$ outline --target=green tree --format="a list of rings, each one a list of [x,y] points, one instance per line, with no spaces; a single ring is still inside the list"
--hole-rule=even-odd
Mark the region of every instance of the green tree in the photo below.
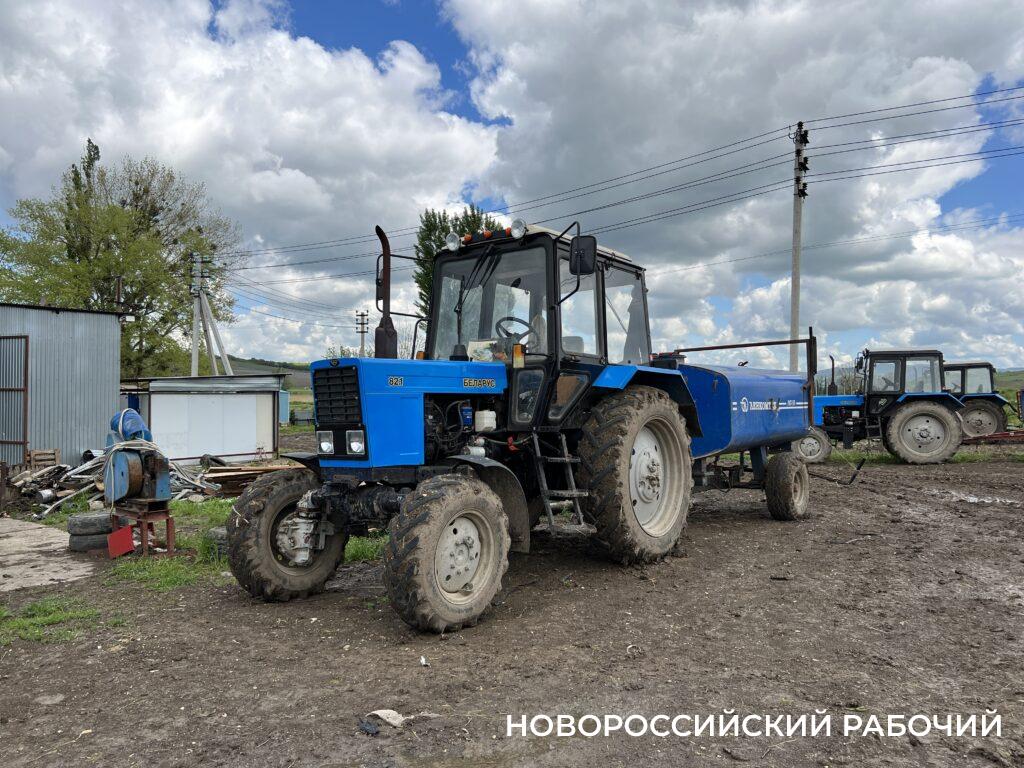
[[[202,256],[214,315],[230,322],[232,301],[223,288],[228,258],[214,258],[217,252],[230,250],[239,240],[236,225],[210,209],[202,184],[187,182],[172,169],[148,158],[139,162],[129,158],[110,168],[100,165],[100,149],[88,139],[82,161],[69,167],[48,199],[20,199],[9,213],[17,226],[0,232],[0,299],[84,309],[122,311],[135,318],[123,326],[121,342],[122,377],[188,373],[188,354],[184,346],[191,333],[192,298],[189,291],[192,251]]]
[[[428,316],[431,292],[434,258],[438,251],[444,248],[446,235],[453,231],[461,235],[500,228],[499,220],[472,204],[460,214],[451,215],[446,211],[427,209],[421,214],[417,240],[414,248],[416,259],[414,278],[418,290],[417,311],[424,316]]]

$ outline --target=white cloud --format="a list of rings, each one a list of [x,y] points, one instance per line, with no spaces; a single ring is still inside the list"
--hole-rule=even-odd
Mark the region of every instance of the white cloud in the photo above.
[[[969,93],[983,83],[1013,84],[1024,76],[1024,1],[847,4],[711,2],[696,5],[644,0],[602,3],[585,0],[442,0],[443,12],[467,44],[472,100],[487,122],[453,115],[436,66],[410,43],[395,42],[382,53],[329,49],[287,31],[287,6],[275,0],[235,0],[216,11],[204,0],[76,2],[0,6],[0,200],[44,193],[92,135],[107,157],[152,154],[203,181],[222,211],[238,220],[253,248],[317,241],[409,225],[424,206],[457,206],[465,191],[516,202],[647,167],[799,120]],[[846,356],[840,341],[943,345],[954,355],[988,356],[1004,365],[1024,360],[1023,293],[1012,289],[1024,268],[1024,234],[1010,225],[805,250],[802,319],[828,335],[828,349]],[[786,334],[791,195],[786,191],[601,236],[652,269],[650,303],[657,347]],[[942,210],[941,196],[984,171],[986,163],[963,164],[812,185],[805,209],[805,244],[874,237],[993,216],[1001,209]],[[371,280],[360,277],[267,285],[265,311],[347,326],[337,330],[249,314],[225,333],[240,352],[268,357],[319,355],[336,330],[354,344],[350,310],[373,303]],[[982,116],[968,109],[829,129],[811,123],[812,173],[975,152],[992,135],[988,131],[840,154],[825,145],[977,123]],[[792,150],[786,140],[592,196],[528,211],[531,220],[560,216]],[[579,216],[590,228],[788,178],[791,169],[782,166]],[[363,259],[244,273],[257,282],[361,271],[373,263]],[[375,249],[372,242],[337,249],[264,255],[266,262],[296,262]],[[985,115],[1023,115],[1018,101]],[[412,291],[399,281],[399,306],[411,307]],[[709,267],[656,274],[663,267],[707,263]]]

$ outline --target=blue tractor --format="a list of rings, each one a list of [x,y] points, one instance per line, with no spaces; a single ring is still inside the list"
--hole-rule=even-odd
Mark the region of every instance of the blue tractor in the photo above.
[[[964,432],[960,401],[945,389],[942,352],[931,349],[907,350],[864,350],[858,357],[854,366],[856,385],[852,394],[838,394],[833,358],[832,377],[826,394],[814,398],[814,422],[808,433],[794,444],[794,450],[809,463],[823,463],[831,453],[833,441],[842,443],[848,449],[858,440],[879,440],[890,454],[909,464],[935,464],[949,460],[960,447]]]
[[[998,433],[1006,433],[1008,426],[1007,408],[1016,411],[1013,404],[999,393],[994,384],[995,368],[991,363],[982,361],[946,362],[944,368],[945,383],[950,393],[962,403],[963,407],[961,413],[965,438],[984,437]]]
[[[687,363],[684,354],[709,350],[678,350],[652,358],[644,270],[622,254],[598,245],[595,237],[528,226],[518,220],[502,231],[452,235],[433,263],[432,292],[424,352],[415,359],[398,359],[389,302],[390,251],[383,231],[378,296],[383,314],[376,336],[376,358],[324,359],[311,364],[318,453],[290,455],[306,467],[271,473],[252,483],[236,503],[228,526],[230,567],[243,588],[265,600],[286,600],[320,591],[342,559],[348,537],[387,526],[383,577],[391,605],[406,623],[423,630],[442,632],[474,624],[499,591],[510,551],[529,552],[532,529],[544,518],[553,526],[555,513],[568,512],[594,526],[597,541],[613,560],[623,563],[651,562],[672,552],[685,525],[693,491],[751,486],[765,490],[768,510],[775,519],[794,520],[805,516],[809,498],[808,470],[789,448],[809,427],[815,356],[813,338],[766,344],[807,344],[808,375]],[[739,462],[720,462],[724,454],[738,454]]]

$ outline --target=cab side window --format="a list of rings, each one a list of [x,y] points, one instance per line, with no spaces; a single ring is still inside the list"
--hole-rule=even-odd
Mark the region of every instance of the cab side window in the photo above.
[[[598,344],[596,272],[595,274],[581,276],[579,289],[560,305],[561,323],[561,346],[564,353],[598,356],[600,352]],[[560,259],[559,264],[559,296],[565,296],[576,288],[577,276],[570,273],[568,259]]]
[[[650,359],[650,353],[644,305],[643,287],[639,274],[611,266],[605,273],[605,319],[607,338],[608,361],[613,364],[647,364]]]
[[[871,384],[870,391],[876,393],[891,393],[900,391],[900,373],[899,362],[895,360],[877,360],[872,362]]]
[[[993,391],[992,381],[989,369],[984,367],[966,369],[966,394],[988,393]]]

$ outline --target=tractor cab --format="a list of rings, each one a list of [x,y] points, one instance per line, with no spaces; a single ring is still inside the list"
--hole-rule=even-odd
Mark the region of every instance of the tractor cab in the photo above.
[[[944,365],[944,376],[947,389],[955,396],[959,398],[965,395],[989,395],[998,393],[994,386],[995,368],[990,362],[949,362]]]
[[[964,424],[965,435],[970,438],[981,437],[1007,431],[1007,408],[1013,409],[1012,404],[998,392],[995,386],[995,368],[991,363],[984,361],[947,362],[944,367],[945,382],[948,391],[962,403],[963,407],[961,414]]]
[[[647,365],[651,357],[644,270],[616,251],[598,246],[595,237],[573,236],[536,226],[527,227],[518,221],[504,231],[449,236],[447,251],[436,256],[433,272],[433,291],[425,352],[425,359],[505,364],[511,391],[511,405],[506,415],[508,429],[520,431],[541,423],[558,424],[607,365]]]
[[[907,395],[944,395],[943,354],[937,350],[897,350],[873,351],[865,349],[858,357],[854,370],[861,374],[861,392],[865,397],[867,415],[872,416],[883,416]]]

